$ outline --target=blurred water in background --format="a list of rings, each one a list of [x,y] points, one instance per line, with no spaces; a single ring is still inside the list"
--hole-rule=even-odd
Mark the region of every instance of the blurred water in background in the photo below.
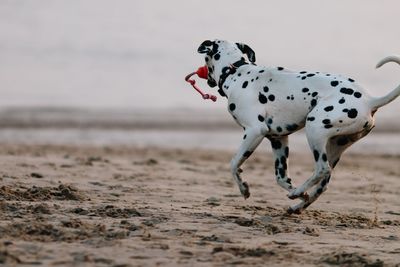
[[[163,125],[187,125],[196,129],[196,124],[202,125],[202,121],[214,120],[214,125],[233,125],[231,119],[225,112],[225,99],[219,99],[217,103],[203,101],[183,80],[184,75],[204,64],[203,56],[196,53],[198,45],[205,39],[219,38],[248,43],[256,52],[258,65],[277,65],[299,70],[316,70],[344,74],[355,79],[369,90],[372,95],[384,95],[400,83],[400,66],[389,64],[376,71],[374,67],[376,62],[386,55],[400,53],[399,19],[398,14],[400,3],[395,0],[375,1],[371,0],[335,1],[326,2],[316,0],[294,1],[253,1],[249,2],[224,0],[180,1],[79,0],[23,0],[19,1],[3,0],[0,4],[0,123],[2,127],[1,142],[17,135],[7,134],[6,130],[36,128],[70,129],[95,128],[125,129],[143,129],[148,126],[153,129]],[[397,115],[400,110],[400,99],[379,111],[377,118],[381,128],[386,123],[385,129],[398,130]],[[212,89],[208,88],[203,80],[198,82],[206,91],[217,93]],[[207,116],[200,115],[207,110]]]
[[[142,147],[150,146],[168,148],[236,150],[242,140],[243,130],[235,124],[233,120],[227,112],[200,110],[189,114],[184,111],[170,111],[162,113],[158,111],[141,111],[135,112],[123,110],[92,111],[75,109],[10,109],[0,114],[0,143],[74,145],[93,145],[97,146],[130,145]],[[350,152],[369,154],[400,155],[400,139],[399,134],[400,124],[378,123],[378,125],[369,135],[358,142],[349,149]],[[290,147],[292,153],[307,153],[311,156],[304,130],[302,130],[290,136]],[[270,147],[268,140],[265,140],[263,146],[268,151]]]

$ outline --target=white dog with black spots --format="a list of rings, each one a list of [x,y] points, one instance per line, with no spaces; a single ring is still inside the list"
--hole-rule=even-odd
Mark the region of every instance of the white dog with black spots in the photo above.
[[[384,97],[372,97],[359,85],[353,79],[328,73],[303,71],[298,72],[289,70],[282,67],[264,67],[255,65],[255,53],[248,45],[241,43],[233,43],[222,40],[206,40],[198,48],[199,53],[205,54],[205,59],[208,70],[207,84],[212,87],[218,86],[220,94],[228,99],[228,109],[234,119],[244,130],[243,140],[236,154],[231,161],[231,172],[244,198],[250,197],[248,182],[242,181],[240,167],[251,155],[264,138],[268,138],[271,142],[275,164],[275,171],[277,183],[289,192],[287,196],[291,199],[301,198],[301,203],[292,206],[288,209],[288,213],[300,213],[318,198],[326,189],[331,177],[332,170],[336,165],[345,149],[369,133],[374,126],[374,115],[376,111],[396,98],[400,93],[400,85]],[[315,160],[315,169],[313,175],[297,188],[292,185],[288,172],[288,158],[289,154],[288,135],[299,130],[305,127],[307,139]],[[400,64],[400,57],[392,56],[383,59],[378,63],[377,68],[388,62],[395,62]]]

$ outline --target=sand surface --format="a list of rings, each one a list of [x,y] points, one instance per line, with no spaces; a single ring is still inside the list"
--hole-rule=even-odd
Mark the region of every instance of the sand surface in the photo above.
[[[289,216],[284,212],[287,206],[294,203],[274,182],[272,156],[259,150],[244,166],[244,178],[250,184],[251,196],[247,201],[241,197],[229,174],[229,162],[232,152],[212,150],[143,148],[112,146],[106,147],[2,144],[0,154],[0,265],[9,266],[197,266],[400,266],[400,156],[346,154],[334,174],[327,192],[302,215]],[[310,155],[297,154],[291,155],[290,172],[294,182],[298,184],[306,179],[313,169]]]

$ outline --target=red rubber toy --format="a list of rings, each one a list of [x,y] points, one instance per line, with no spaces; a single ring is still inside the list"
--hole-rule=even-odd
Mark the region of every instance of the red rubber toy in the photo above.
[[[218,98],[214,95],[207,94],[202,92],[202,90],[196,86],[195,81],[196,80],[191,80],[190,77],[196,74],[201,78],[203,79],[207,79],[208,73],[207,65],[202,67],[198,68],[198,70],[189,74],[185,77],[185,81],[186,81],[191,84],[196,91],[200,93],[204,100],[205,99],[211,99],[214,103],[217,99]]]

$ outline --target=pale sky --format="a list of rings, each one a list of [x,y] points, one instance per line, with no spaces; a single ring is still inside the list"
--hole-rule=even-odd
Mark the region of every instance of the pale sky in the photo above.
[[[356,79],[374,95],[382,95],[393,89],[400,81],[400,67],[392,63],[376,71],[374,66],[383,56],[400,53],[399,12],[400,1],[344,0],[326,1],[314,0],[292,1],[287,0],[273,1],[214,1],[210,0],[194,1],[110,1],[88,0],[84,1],[26,0],[22,1],[2,0],[0,6],[0,107],[21,106],[89,107],[98,108],[225,108],[226,103],[221,98],[218,103],[204,102],[183,80],[184,76],[204,64],[203,56],[196,53],[197,47],[203,40],[217,38],[246,43],[256,51],[258,65],[282,66],[296,70],[312,70],[343,74]],[[400,100],[385,112],[399,111]],[[207,88],[206,83],[199,83],[205,91],[216,93],[215,89]]]

